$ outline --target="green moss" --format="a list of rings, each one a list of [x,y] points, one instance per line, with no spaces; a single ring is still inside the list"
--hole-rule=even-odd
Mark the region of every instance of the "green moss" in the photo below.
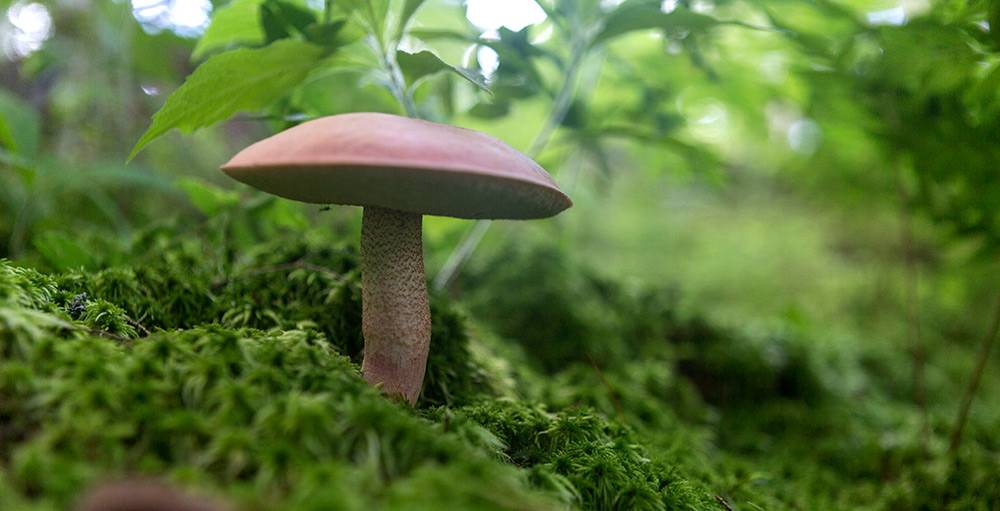
[[[57,292],[57,286],[53,279],[34,270],[13,265],[7,261],[0,259],[0,303],[22,307],[47,310],[51,305],[53,299]]]
[[[802,340],[794,338],[787,332],[774,331],[756,335],[749,335],[705,325],[704,320],[696,319],[688,320],[692,325],[682,327],[670,337],[677,346],[678,371],[695,385],[706,401],[728,407],[737,407],[742,405],[757,406],[765,400],[789,400],[816,404],[825,397],[826,390],[821,383],[814,364]]]
[[[661,342],[673,322],[676,304],[672,292],[666,289],[631,289],[609,280],[581,265],[554,246],[532,247],[511,246],[462,277],[461,286],[469,290],[467,298],[471,311],[500,335],[520,343],[528,354],[531,363],[543,371],[553,373],[574,363],[614,365],[643,354],[649,344]]]
[[[114,304],[103,300],[96,300],[85,303],[80,320],[93,329],[113,336],[127,338],[135,338],[138,334],[136,329],[132,322],[121,308]]]
[[[187,285],[172,290],[157,269],[175,258],[150,261],[143,272],[114,267],[91,274],[71,273],[54,280],[4,264],[8,274],[20,276],[8,295],[21,298],[36,281],[46,283],[38,299],[11,298],[8,315],[30,328],[24,332],[10,327],[0,350],[11,355],[0,364],[0,388],[6,421],[5,478],[20,496],[66,505],[89,483],[110,474],[141,473],[165,474],[178,481],[197,481],[235,499],[279,508],[313,509],[333,500],[332,489],[348,491],[356,501],[340,499],[344,510],[382,504],[419,509],[447,502],[480,508],[539,509],[560,501],[588,508],[615,509],[689,507],[708,498],[665,465],[649,460],[629,430],[592,412],[573,410],[551,413],[538,406],[492,399],[490,376],[472,357],[464,320],[443,299],[435,298],[432,358],[422,402],[426,406],[480,402],[463,408],[436,408],[428,421],[381,397],[358,377],[356,365],[347,354],[360,349],[358,283],[351,251],[313,252],[300,248],[267,251],[266,260],[244,260],[226,281],[216,277],[208,307],[188,315],[198,287]],[[219,323],[183,330],[167,330],[196,321]],[[127,312],[104,297],[133,304]],[[138,332],[132,314],[148,323]],[[209,271],[190,267],[189,275],[202,276]],[[26,308],[18,304],[39,306],[51,312]],[[139,337],[126,345],[121,339]]]
[[[926,511],[937,510],[952,511],[965,510],[984,511],[1000,508],[1000,481],[997,476],[1000,472],[1000,462],[994,453],[969,452],[951,462],[941,461],[916,465],[901,478],[889,487],[885,502],[885,510],[904,509]]]
[[[253,250],[232,259],[216,260],[197,256],[190,244],[173,241],[176,237],[156,229],[141,238],[134,250],[156,249],[155,256],[136,254],[141,263],[135,267],[113,267],[94,272],[71,272],[47,281],[49,292],[60,306],[69,311],[74,298],[84,294],[89,298],[84,323],[114,336],[134,337],[136,329],[150,331],[216,324],[232,328],[317,330],[341,353],[360,363],[362,354],[360,278],[355,250],[326,243],[280,239],[262,243]],[[459,313],[439,298],[432,301],[432,343],[422,400],[425,405],[460,404],[492,392],[483,371],[470,357],[465,326]],[[36,272],[23,279],[42,277]]]
[[[629,428],[586,409],[568,409],[553,413],[540,406],[505,400],[495,400],[460,409],[457,420],[470,420],[486,428],[502,442],[498,455],[515,465],[534,469],[535,479],[554,490],[561,487],[563,494],[571,495],[575,503],[585,509],[710,509],[716,506],[705,489],[692,484],[664,464],[653,461]]]
[[[1,364],[3,402],[19,402],[18,422],[4,435],[19,441],[6,455],[9,484],[24,497],[46,496],[60,506],[69,503],[87,484],[109,474],[165,473],[178,480],[194,478],[237,497],[245,485],[268,498],[254,509],[310,509],[322,497],[298,488],[298,481],[360,472],[366,474],[370,488],[356,489],[366,507],[389,499],[395,485],[419,470],[419,481],[440,464],[470,473],[460,482],[467,486],[461,500],[474,494],[489,495],[495,480],[505,481],[516,502],[535,502],[539,508],[548,500],[528,489],[526,476],[473,448],[438,425],[415,416],[409,408],[384,399],[361,379],[354,364],[331,349],[319,332],[304,330],[267,333],[212,327],[156,334],[126,346],[112,339],[41,337],[27,340],[31,348]],[[31,374],[28,385],[17,385],[19,372]]]
[[[125,252],[105,258],[128,264],[52,275],[0,261],[0,507],[7,509],[63,509],[93,481],[134,473],[157,475],[216,494],[248,511],[271,509],[726,509],[988,509],[996,506],[997,441],[988,415],[970,420],[966,449],[955,464],[941,462],[941,439],[948,419],[934,418],[929,453],[921,448],[918,415],[903,384],[908,363],[891,350],[826,353],[800,334],[721,328],[698,315],[681,315],[672,291],[612,283],[573,263],[557,249],[525,250],[491,272],[476,272],[467,282],[472,323],[448,296],[432,296],[432,346],[424,390],[416,410],[388,401],[359,378],[361,304],[356,252],[325,235],[257,231],[252,221],[238,230],[216,218],[190,228],[160,227],[141,233]]]

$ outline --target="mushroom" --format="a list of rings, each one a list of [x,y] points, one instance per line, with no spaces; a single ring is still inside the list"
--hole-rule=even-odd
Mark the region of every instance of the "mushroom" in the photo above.
[[[362,307],[364,346],[362,370],[365,380],[391,395],[401,395],[412,405],[421,391],[430,341],[431,323],[422,250],[422,214],[472,219],[529,219],[554,216],[573,204],[539,165],[508,145],[483,133],[437,123],[380,113],[350,113],[314,119],[246,147],[221,168],[230,177],[271,194],[308,203],[351,205],[364,207],[361,233]]]
[[[90,490],[76,506],[76,511],[225,511],[229,508],[201,497],[186,494],[157,481],[141,479],[102,483]]]

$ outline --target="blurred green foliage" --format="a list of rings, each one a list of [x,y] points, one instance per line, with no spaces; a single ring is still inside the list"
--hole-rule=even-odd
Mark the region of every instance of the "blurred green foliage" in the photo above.
[[[540,1],[543,16],[528,26],[475,26],[462,3],[445,0],[352,1],[242,0],[212,2],[208,26],[182,29],[148,13],[177,3],[0,0],[0,253],[0,365],[0,508],[65,509],[88,485],[106,478],[146,473],[217,495],[245,509],[491,508],[502,509],[993,509],[1000,508],[997,357],[989,359],[960,450],[948,453],[947,439],[998,289],[1000,56],[1000,4],[991,0],[888,3],[882,0]],[[302,206],[235,187],[214,170],[240,146],[314,117],[351,111],[393,112],[488,131],[530,154],[551,172],[577,205],[551,222],[496,224],[449,288],[433,297],[432,353],[424,389],[416,410],[386,401],[357,377],[361,346],[356,210]],[[465,222],[429,217],[425,222],[428,269],[433,276],[472,227]],[[48,30],[36,31],[40,7],[48,17]]]

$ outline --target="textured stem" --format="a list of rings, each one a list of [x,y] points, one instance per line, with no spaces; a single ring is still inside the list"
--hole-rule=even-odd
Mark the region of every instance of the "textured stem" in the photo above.
[[[361,245],[362,269],[363,332],[365,343],[362,370],[365,380],[372,384],[381,384],[384,392],[391,395],[401,394],[411,404],[415,402],[421,390],[430,343],[431,323],[422,250],[422,215],[374,207],[365,207],[363,217]]]

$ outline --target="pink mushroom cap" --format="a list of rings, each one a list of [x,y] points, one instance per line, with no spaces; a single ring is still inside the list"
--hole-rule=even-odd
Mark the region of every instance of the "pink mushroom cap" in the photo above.
[[[414,213],[475,219],[527,219],[553,216],[571,206],[572,202],[557,186],[549,174],[531,159],[498,139],[479,132],[442,124],[381,113],[348,113],[309,121],[251,145],[233,157],[221,169],[232,178],[269,193],[303,202],[381,207]]]

